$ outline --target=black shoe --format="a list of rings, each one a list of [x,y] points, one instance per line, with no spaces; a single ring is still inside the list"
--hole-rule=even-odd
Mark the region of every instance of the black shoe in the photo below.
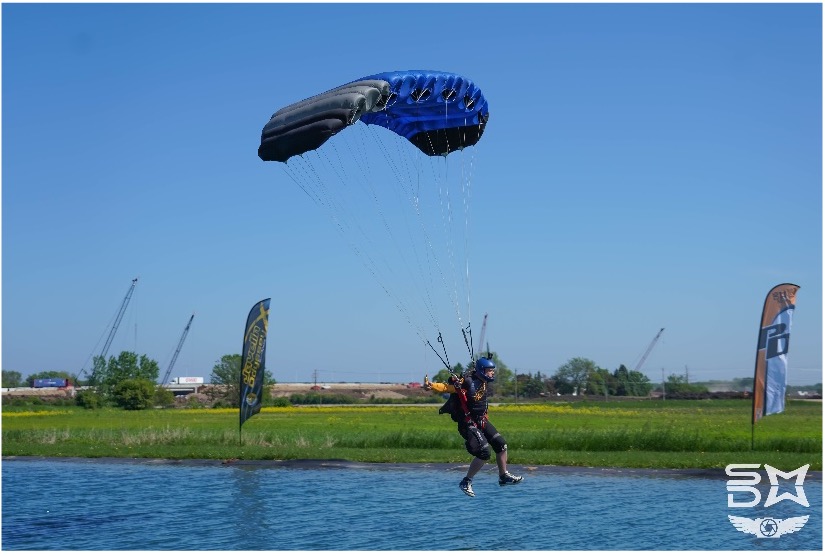
[[[471,497],[475,496],[474,492],[472,488],[472,481],[467,476],[459,483],[459,488],[466,494]]]
[[[524,477],[514,475],[506,471],[503,475],[500,475],[499,481],[499,485],[502,486],[510,485],[514,485],[522,481]]]

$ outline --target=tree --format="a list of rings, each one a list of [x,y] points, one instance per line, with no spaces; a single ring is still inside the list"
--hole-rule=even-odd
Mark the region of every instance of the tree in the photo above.
[[[242,356],[239,354],[228,354],[223,356],[213,367],[210,382],[213,384],[223,385],[224,399],[227,402],[233,407],[239,407],[241,371]],[[270,371],[264,369],[264,385],[272,384],[275,382]],[[262,403],[266,402],[268,389],[265,388]]]
[[[449,371],[445,367],[436,373],[430,380],[433,382],[441,382],[445,383],[448,382],[451,375]],[[460,365],[456,365],[456,367],[460,367]],[[460,377],[460,372],[458,374]]]
[[[557,391],[562,394],[570,394],[575,392],[584,393],[588,378],[591,372],[595,372],[597,368],[596,364],[591,360],[585,358],[577,357],[569,360],[559,368],[553,376]]]
[[[163,407],[172,406],[174,403],[175,396],[172,392],[163,387],[156,387],[154,397],[154,405]]]
[[[665,384],[665,389],[666,395],[691,394],[703,394],[709,392],[706,386],[698,384],[692,384],[688,383],[684,375],[671,374],[669,375]]]
[[[616,395],[617,389],[617,382],[614,376],[610,374],[608,370],[600,368],[595,368],[588,373],[586,392],[587,394],[608,396],[611,395]]]
[[[118,382],[113,388],[112,393],[112,397],[116,404],[121,407],[128,410],[135,410],[146,409],[152,407],[155,395],[156,386],[154,382],[150,380],[141,378],[127,379]]]
[[[159,373],[158,363],[144,355],[138,356],[135,352],[122,351],[117,358],[111,356],[105,368],[96,364],[96,371],[93,376],[94,382],[90,381],[105,394],[111,393],[116,385],[126,380],[135,380],[140,379],[148,381],[154,384],[157,380]]]
[[[240,354],[228,354],[222,356],[220,360],[213,366],[210,382],[214,384],[224,385],[224,399],[234,407],[239,407],[241,366],[242,358]]]
[[[95,389],[92,388],[88,389],[79,390],[76,395],[76,402],[78,406],[88,409],[96,409],[102,406],[104,402],[103,398],[99,392]]]
[[[26,385],[23,381],[21,373],[17,371],[9,370],[2,370],[2,388],[15,388],[20,387]]]
[[[616,391],[615,395],[622,396],[648,396],[653,387],[647,376],[638,371],[629,371],[625,365],[620,365],[620,367],[614,371],[613,375],[616,382]]]
[[[540,372],[536,372],[536,374],[518,375],[518,378],[524,380],[519,380],[519,395],[529,398],[539,397],[540,394],[545,391],[545,381]]]

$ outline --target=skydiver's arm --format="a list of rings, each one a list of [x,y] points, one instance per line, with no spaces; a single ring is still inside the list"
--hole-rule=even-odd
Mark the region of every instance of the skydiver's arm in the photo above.
[[[435,392],[442,393],[455,393],[456,391],[455,386],[445,383],[433,382],[428,383],[430,389]]]

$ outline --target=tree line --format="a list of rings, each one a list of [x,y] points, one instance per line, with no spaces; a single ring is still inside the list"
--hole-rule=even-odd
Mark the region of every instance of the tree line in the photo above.
[[[600,367],[590,359],[579,357],[571,358],[550,375],[540,371],[523,373],[510,369],[494,351],[487,354],[496,365],[496,378],[493,388],[493,397],[533,398],[571,395],[647,397],[654,391],[664,391],[665,396],[694,395],[708,394],[707,384],[690,383],[684,375],[670,374],[664,384],[653,384],[646,375],[622,365],[612,371]],[[104,361],[96,356],[91,376],[84,382],[75,375],[61,371],[45,371],[29,375],[25,381],[18,371],[2,370],[2,386],[8,388],[30,385],[35,378],[68,378],[74,385],[91,387],[77,391],[77,405],[92,408],[110,405],[130,409],[138,409],[172,405],[175,396],[161,385],[156,384],[159,374],[159,364],[145,355],[125,351]],[[210,406],[238,407],[241,364],[241,354],[227,354],[215,362],[208,383],[221,387],[211,392]],[[736,390],[745,391],[752,385],[752,378],[727,380]],[[473,362],[456,364],[451,371],[459,376],[472,368]],[[447,382],[451,372],[442,368],[432,377],[432,381]],[[265,370],[265,384],[275,384],[272,372]],[[270,390],[264,389],[265,397]]]
[[[77,405],[90,409],[111,406],[132,410],[171,406],[174,401],[175,395],[162,385],[158,385],[159,364],[151,358],[128,351],[123,351],[117,356],[112,356],[106,361],[99,357],[94,357],[92,374],[85,380],[64,371],[44,371],[30,375],[24,380],[18,371],[2,370],[2,388],[28,387],[36,378],[68,378],[73,385],[89,387],[78,390],[75,397]],[[237,407],[240,394],[240,381],[242,356],[238,354],[226,354],[214,364],[210,378],[210,384],[222,386],[214,390],[210,405]],[[264,384],[274,383],[271,371],[264,371]]]
[[[648,396],[653,389],[653,385],[647,376],[637,371],[630,371],[623,365],[612,372],[599,366],[590,359],[580,357],[572,358],[562,365],[552,374],[546,374],[539,371],[532,373],[521,373],[508,367],[495,352],[489,352],[487,357],[497,365],[494,386],[494,395],[503,397],[530,398],[575,394],[579,395]],[[435,374],[432,380],[445,383],[450,378],[450,372],[445,368]],[[458,364],[453,367],[452,372],[459,376],[472,368],[472,362],[465,365]]]

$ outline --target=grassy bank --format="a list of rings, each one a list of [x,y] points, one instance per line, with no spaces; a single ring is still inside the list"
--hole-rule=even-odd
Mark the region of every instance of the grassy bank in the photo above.
[[[437,414],[436,407],[348,407],[266,408],[246,423],[239,442],[237,409],[159,410],[147,411],[89,410],[67,407],[37,410],[3,407],[2,422],[2,454],[44,456],[238,459],[343,459],[368,462],[466,462],[470,459],[450,417]],[[586,402],[499,406],[491,408],[491,419],[508,441],[510,460],[513,464],[597,466],[648,468],[723,468],[730,463],[767,463],[782,469],[794,469],[809,462],[813,470],[822,470],[822,403],[789,402],[785,413],[764,418],[756,427],[755,446],[751,451],[750,403],[743,400],[699,400],[693,401]]]

